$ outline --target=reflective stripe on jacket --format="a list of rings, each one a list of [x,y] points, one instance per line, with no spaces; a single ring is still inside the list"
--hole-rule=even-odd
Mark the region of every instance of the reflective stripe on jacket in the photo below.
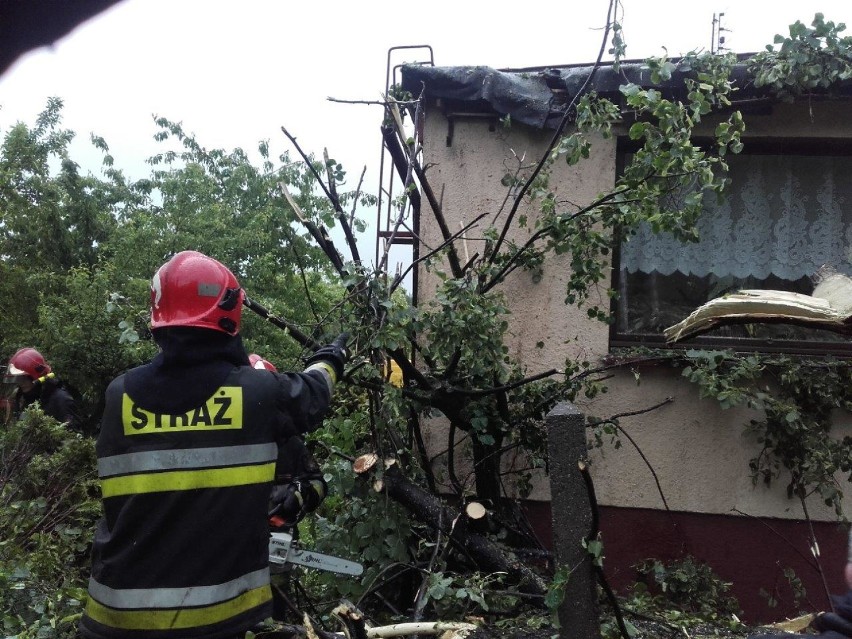
[[[160,415],[144,410],[145,398],[130,398],[125,391],[123,375],[109,385],[97,448],[104,512],[95,534],[89,597],[80,627],[84,636],[99,639],[162,639],[221,638],[237,636],[271,615],[271,594],[269,585],[267,504],[278,452],[276,442],[285,434],[309,432],[318,426],[329,404],[330,393],[323,373],[272,374],[247,367],[235,368],[216,392],[202,405],[181,415]]]

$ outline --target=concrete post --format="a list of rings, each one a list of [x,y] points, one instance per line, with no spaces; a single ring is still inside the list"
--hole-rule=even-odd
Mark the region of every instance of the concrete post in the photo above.
[[[546,417],[551,491],[553,543],[557,567],[573,568],[565,589],[565,598],[558,611],[561,639],[597,639],[601,637],[596,582],[591,556],[582,545],[582,540],[589,534],[592,516],[587,489],[578,466],[579,461],[587,457],[587,444],[584,415],[572,403],[559,403]]]

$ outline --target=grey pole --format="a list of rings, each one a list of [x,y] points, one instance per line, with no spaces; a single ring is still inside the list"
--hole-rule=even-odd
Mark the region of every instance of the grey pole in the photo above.
[[[592,513],[587,490],[578,463],[586,458],[587,446],[584,415],[572,403],[559,403],[546,417],[551,490],[553,544],[557,567],[570,569],[571,573],[565,588],[565,598],[558,610],[561,639],[599,639],[601,635],[596,583],[592,558],[581,543],[589,533],[592,521]]]

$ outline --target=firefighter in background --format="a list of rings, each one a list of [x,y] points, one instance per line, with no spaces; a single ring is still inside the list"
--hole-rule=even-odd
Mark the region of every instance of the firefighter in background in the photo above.
[[[308,358],[303,372],[277,373],[252,369],[239,334],[244,293],[231,271],[215,259],[194,251],[183,251],[164,264],[153,277],[151,287],[151,330],[161,352],[149,363],[121,375],[110,384],[96,448],[104,514],[95,531],[88,601],[79,627],[88,639],[227,639],[238,637],[271,615],[272,608],[268,561],[269,529],[266,512],[277,460],[277,441],[317,429],[327,411],[334,385],[341,376],[348,356],[343,335]]]
[[[17,389],[9,400],[9,409],[13,419],[20,418],[23,410],[38,401],[43,412],[74,430],[79,430],[81,426],[74,399],[61,380],[57,378],[51,367],[39,351],[31,347],[26,347],[18,350],[9,360],[4,378],[4,383],[17,385]]]
[[[270,498],[269,510],[270,524],[277,529],[291,528],[307,514],[316,510],[327,495],[328,487],[318,464],[301,436],[292,436],[279,443],[274,482]],[[250,365],[256,369],[278,372],[274,365],[257,354],[251,353],[249,357]]]

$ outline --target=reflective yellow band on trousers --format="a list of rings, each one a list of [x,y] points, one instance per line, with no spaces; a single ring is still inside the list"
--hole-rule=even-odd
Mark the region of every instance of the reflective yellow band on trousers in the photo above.
[[[194,608],[217,605],[231,600],[244,593],[269,584],[270,580],[269,566],[243,575],[223,583],[200,586],[131,588],[112,588],[91,577],[88,586],[88,591],[91,597],[105,606],[116,609],[131,610]]]
[[[92,619],[106,626],[128,630],[161,630],[194,628],[221,622],[271,600],[271,589],[266,585],[246,592],[231,600],[218,604],[198,608],[149,610],[124,610],[107,607],[90,597],[86,605],[86,614]]]
[[[228,467],[226,468],[173,471],[122,476],[102,479],[101,484],[103,498],[127,495],[158,492],[177,491],[205,488],[220,488],[270,482],[274,479],[275,462],[260,465]]]

